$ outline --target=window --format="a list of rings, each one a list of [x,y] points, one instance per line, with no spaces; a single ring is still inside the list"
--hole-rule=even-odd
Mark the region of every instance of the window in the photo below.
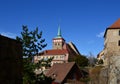
[[[120,35],[120,29],[119,31],[119,37]]]
[[[58,59],[58,56],[56,56],[56,59]]]
[[[120,46],[120,39],[118,42],[118,46]]]
[[[45,57],[44,60],[48,60],[48,57]]]

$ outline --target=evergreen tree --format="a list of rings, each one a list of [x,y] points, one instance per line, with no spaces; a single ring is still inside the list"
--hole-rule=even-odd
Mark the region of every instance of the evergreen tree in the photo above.
[[[48,84],[47,81],[50,81],[48,82],[52,81],[52,79],[48,77],[47,77],[42,73],[41,73],[37,75],[34,73],[35,69],[39,68],[43,66],[42,63],[43,61],[47,63],[45,63],[46,65],[44,66],[50,66],[49,61],[50,63],[52,59],[50,59],[47,61],[42,60],[37,63],[34,63],[33,60],[34,56],[37,56],[40,50],[41,50],[48,45],[44,43],[45,41],[45,39],[42,39],[42,31],[40,32],[38,32],[38,28],[37,28],[33,31],[29,31],[27,26],[23,26],[22,29],[23,27],[23,31],[21,33],[21,37],[18,37],[17,35],[16,40],[17,40],[21,42],[22,42],[23,54],[23,84],[39,84],[41,82],[45,82],[43,81],[47,82],[44,84]]]
[[[88,65],[88,58],[87,60],[86,56],[80,55],[81,56],[77,55],[79,56],[75,57],[75,59],[74,59],[77,64],[81,67],[89,66]]]
[[[73,57],[75,58],[69,59],[69,62],[73,61],[77,63],[80,67],[83,67],[88,66],[88,58],[87,60],[86,56],[82,55],[76,55],[78,56]]]

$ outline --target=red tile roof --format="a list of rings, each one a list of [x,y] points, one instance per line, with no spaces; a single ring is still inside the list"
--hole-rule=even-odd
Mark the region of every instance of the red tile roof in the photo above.
[[[54,64],[46,74],[46,76],[50,77],[55,78],[55,82],[57,82],[61,83],[65,78],[69,72],[75,64],[75,62],[70,62],[68,63]]]
[[[111,25],[111,26],[107,28],[104,34],[104,38],[105,37],[108,29],[120,29],[120,18],[115,22]]]
[[[110,28],[120,28],[120,17],[116,22],[109,27]]]
[[[68,54],[68,51],[65,49],[54,49],[50,50],[46,50],[39,54],[48,55],[59,55]]]

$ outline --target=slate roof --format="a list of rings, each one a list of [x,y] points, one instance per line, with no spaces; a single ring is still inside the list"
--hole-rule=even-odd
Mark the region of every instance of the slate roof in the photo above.
[[[64,63],[54,64],[46,74],[46,76],[50,77],[55,78],[55,82],[59,82],[59,83],[63,82],[63,81],[69,72],[75,64],[75,62],[70,62],[68,63]]]

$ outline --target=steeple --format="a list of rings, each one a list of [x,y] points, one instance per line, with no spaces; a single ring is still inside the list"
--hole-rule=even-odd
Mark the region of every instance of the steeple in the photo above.
[[[58,29],[57,38],[62,38],[60,26],[59,24]]]
[[[57,35],[54,39],[53,37],[53,49],[63,49],[63,45],[65,44],[65,41],[61,34],[61,31],[60,26],[59,24],[58,29]]]

